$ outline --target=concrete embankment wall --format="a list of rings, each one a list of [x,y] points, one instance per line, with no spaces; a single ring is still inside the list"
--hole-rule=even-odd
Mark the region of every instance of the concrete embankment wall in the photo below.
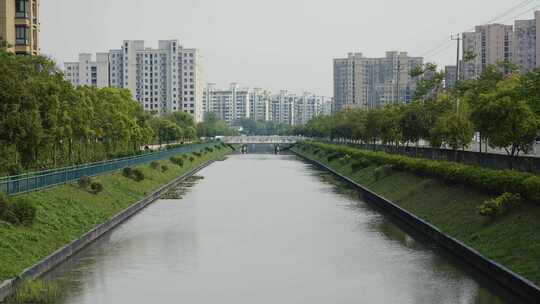
[[[0,302],[10,295],[20,283],[26,279],[35,279],[59,265],[106,233],[110,231],[149,205],[157,200],[170,189],[178,185],[178,184],[214,162],[215,161],[209,161],[188,172],[160,188],[148,196],[130,206],[109,220],[101,224],[85,234],[83,236],[60,249],[36,264],[26,269],[17,277],[3,282],[0,286]]]
[[[436,227],[423,220],[394,203],[375,193],[351,179],[343,175],[322,163],[295,152],[299,156],[321,168],[330,172],[337,176],[360,191],[368,202],[377,206],[410,226],[415,230],[427,236],[454,255],[463,260],[473,267],[486,275],[524,300],[531,303],[539,303],[540,299],[540,288],[528,280],[500,264],[493,261],[483,256],[479,252],[456,239],[447,235]]]

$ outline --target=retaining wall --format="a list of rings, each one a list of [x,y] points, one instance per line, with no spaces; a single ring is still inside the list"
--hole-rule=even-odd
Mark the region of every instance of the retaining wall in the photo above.
[[[214,162],[213,160],[207,162],[183,175],[158,189],[158,190],[127,208],[109,220],[101,224],[85,234],[83,236],[60,249],[36,264],[26,269],[18,277],[4,281],[0,286],[0,302],[12,293],[20,283],[26,279],[35,279],[59,265],[106,233],[110,231],[158,199],[171,188],[176,186],[181,182]]]
[[[538,303],[540,300],[540,288],[530,281],[498,263],[483,256],[479,252],[458,240],[444,233],[436,227],[432,225],[390,201],[325,165],[313,159],[293,151],[297,155],[305,159],[321,168],[330,172],[342,179],[357,189],[360,190],[366,200],[381,208],[423,234],[430,238],[438,244],[503,286],[524,300],[531,303]]]

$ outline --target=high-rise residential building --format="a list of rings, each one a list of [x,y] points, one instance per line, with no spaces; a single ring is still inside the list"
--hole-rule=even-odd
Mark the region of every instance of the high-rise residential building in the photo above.
[[[473,32],[466,32],[462,34],[463,54],[463,58],[470,57],[467,61],[462,61],[460,68],[461,72],[460,73],[461,77],[465,79],[473,79],[480,75],[482,70],[481,57],[480,55],[482,51],[482,37],[481,33]]]
[[[325,97],[323,100],[322,115],[331,115],[334,111],[334,99],[331,97]]]
[[[512,62],[518,66],[523,71],[530,71],[536,67],[536,38],[537,32],[536,25],[537,21],[534,19],[532,20],[516,20],[514,27],[513,43]]]
[[[463,62],[463,75],[465,79],[472,79],[477,77],[483,73],[488,65],[490,65],[505,61],[512,62],[513,36],[513,26],[500,24],[488,24],[486,25],[476,26],[474,32],[463,33],[463,54],[465,58],[468,53],[476,55],[474,59]]]
[[[326,115],[331,114],[333,106],[333,99],[308,93],[300,97],[285,90],[273,95],[270,91],[260,88],[240,88],[237,83],[232,83],[229,89],[223,90],[216,89],[215,83],[209,83],[205,89],[204,98],[204,106],[205,112],[211,112],[232,126],[241,119],[250,119],[256,121],[272,121],[279,124],[296,125],[304,124],[313,118],[319,115]]]
[[[448,65],[450,66],[445,66],[445,76],[444,87],[446,88],[450,88],[454,87],[457,79],[457,67],[454,65]]]
[[[184,49],[177,40],[167,40],[159,41],[157,49],[145,47],[144,41],[136,40],[132,41],[124,41],[121,49],[111,50],[106,53],[98,53],[94,62],[89,54],[79,54],[79,62],[71,62],[65,63],[65,78],[76,86],[114,87],[128,89],[136,100],[139,101],[144,110],[161,115],[178,111],[183,111],[192,115],[197,123],[203,120],[203,99],[204,87],[202,65],[200,55],[197,49]]]
[[[331,114],[331,98],[316,95],[311,93],[305,92],[304,94],[296,99],[295,108],[295,116],[294,114],[295,121],[294,125],[304,125],[314,118],[318,116]]]
[[[534,15],[536,18],[529,20],[516,20],[514,25],[513,46],[512,62],[520,68],[522,72],[526,72],[540,66],[540,11],[536,11]]]
[[[536,27],[536,67],[540,67],[540,11],[536,11],[535,13]]]
[[[363,56],[362,53],[349,53],[347,58],[342,58],[334,59],[334,99],[336,111],[340,111],[346,108],[375,108],[394,103],[405,103],[410,102],[417,85],[418,79],[411,77],[409,73],[415,67],[423,64],[423,58],[419,57],[411,57],[405,52],[387,52],[385,57],[379,58],[368,58]]]
[[[256,88],[251,91],[250,96],[250,119],[257,121],[270,121],[270,111],[271,95],[270,91],[259,88]]]
[[[64,63],[64,70],[65,68],[64,78],[77,86],[84,86],[107,87],[109,84],[109,53],[98,53],[96,56],[96,61],[92,61],[92,54],[83,53],[79,55],[79,59],[78,62],[68,62]]]
[[[225,90],[217,90],[213,84],[208,86],[204,93],[205,107],[210,112],[215,113],[218,117],[226,122],[230,125],[232,125],[240,119],[250,118],[250,99],[252,95],[252,91],[248,88],[240,88],[237,83],[232,83],[229,89]]]
[[[6,42],[10,46],[9,50],[13,51],[17,54],[26,55],[36,55],[40,53],[39,42],[40,23],[39,20],[39,10],[40,0],[2,0],[0,3],[0,39]]]
[[[296,111],[295,111],[298,98],[296,95],[291,93],[286,90],[281,90],[279,94],[276,94],[272,96],[270,108],[270,120],[277,124],[295,125],[296,121],[295,117]]]

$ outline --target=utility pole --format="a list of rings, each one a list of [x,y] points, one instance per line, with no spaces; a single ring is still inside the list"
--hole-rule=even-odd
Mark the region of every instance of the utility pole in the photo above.
[[[396,78],[396,95],[395,100],[396,104],[399,104],[400,94],[399,95],[400,82],[400,78],[401,66],[399,57],[399,53],[398,55],[397,68],[396,73],[397,71]]]
[[[460,43],[462,39],[461,35],[459,32],[457,35],[453,35],[451,36],[451,40],[456,40],[457,42],[457,48],[456,65],[456,69],[455,82],[454,87],[456,87],[458,83],[459,79],[460,71]],[[457,98],[456,103],[456,111],[459,115],[459,98]]]
[[[462,39],[461,34],[456,34],[458,35],[453,35],[451,36],[451,40],[453,40],[457,41],[457,47],[456,66],[456,75],[455,77],[456,85],[459,80],[460,70],[460,43]]]

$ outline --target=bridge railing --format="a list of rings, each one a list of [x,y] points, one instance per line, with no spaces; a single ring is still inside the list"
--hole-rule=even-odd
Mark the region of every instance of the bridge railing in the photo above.
[[[216,144],[216,142],[209,142],[207,143],[195,144],[157,152],[105,161],[74,166],[29,173],[13,176],[9,176],[0,178],[0,192],[11,195],[35,191],[45,188],[66,183],[77,180],[83,176],[94,176],[123,169],[123,168],[157,160],[165,159],[174,155],[194,152]]]
[[[303,137],[293,136],[232,136],[230,137],[226,137],[221,140],[227,143],[294,143],[298,141],[303,139]]]

